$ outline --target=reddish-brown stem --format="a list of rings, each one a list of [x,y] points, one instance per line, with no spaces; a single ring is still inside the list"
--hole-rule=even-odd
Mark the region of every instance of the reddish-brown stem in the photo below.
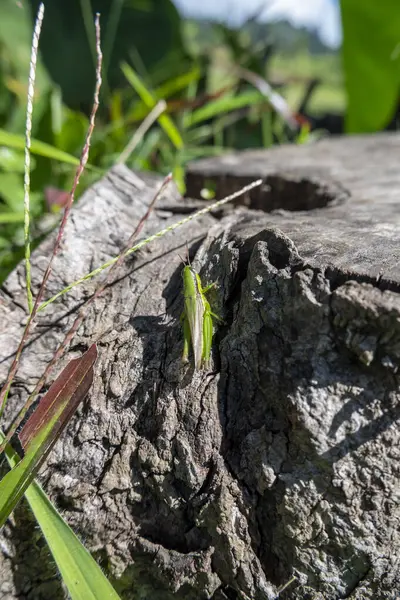
[[[0,448],[0,454],[22,421],[27,411],[33,403],[37,395],[45,384],[55,365],[65,352],[82,322],[88,308],[105,289],[110,282],[115,271],[121,264],[126,256],[126,251],[130,249],[135,239],[139,234],[154,208],[156,202],[165,188],[170,182],[172,178],[172,174],[168,174],[165,178],[150,203],[146,212],[140,220],[129,239],[125,249],[111,268],[108,273],[106,278],[98,287],[93,295],[85,303],[80,309],[76,318],[73,324],[69,330],[47,366],[42,376],[37,383],[33,391],[28,398],[23,408],[14,420],[4,441]]]
[[[94,95],[94,100],[88,129],[84,146],[82,152],[79,165],[76,172],[70,194],[64,212],[54,247],[31,313],[28,318],[22,337],[17,349],[15,357],[10,367],[6,381],[0,393],[0,419],[3,414],[11,384],[18,368],[21,354],[31,330],[32,324],[36,316],[38,308],[43,297],[47,282],[51,273],[53,262],[59,250],[67,221],[74,200],[74,196],[82,173],[87,162],[89,152],[91,136],[94,128],[95,118],[99,104],[99,94],[101,83],[102,54],[100,44],[100,15],[96,14],[95,24],[96,34],[96,50],[97,54],[96,83]],[[26,413],[33,401],[33,399],[30,404],[27,402],[19,416],[22,414],[21,420]],[[13,434],[9,434],[6,441],[0,447],[0,454],[4,449],[5,445]]]

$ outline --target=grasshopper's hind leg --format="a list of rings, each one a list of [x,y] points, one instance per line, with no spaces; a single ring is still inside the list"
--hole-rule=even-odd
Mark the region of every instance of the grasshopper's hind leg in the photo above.
[[[183,321],[183,326],[184,340],[182,358],[182,362],[187,364],[188,360],[189,351],[191,340],[191,334],[190,329],[189,322],[184,312],[181,317],[181,321]]]
[[[202,357],[201,355],[202,361],[202,365],[207,367],[210,359],[213,333],[213,328],[211,314],[208,309],[204,314],[203,321],[203,338]]]

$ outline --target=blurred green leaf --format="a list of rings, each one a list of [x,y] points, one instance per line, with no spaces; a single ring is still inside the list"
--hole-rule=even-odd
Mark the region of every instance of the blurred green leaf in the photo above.
[[[5,171],[23,174],[24,172],[24,152],[16,152],[11,149],[4,146],[0,146],[0,167]],[[31,167],[34,168],[34,163],[32,158],[31,163]]]
[[[343,30],[343,39],[342,54],[348,100],[346,120],[347,132],[372,132],[384,128],[390,121],[393,116],[399,99],[400,77],[400,13],[398,0],[382,0],[378,2],[366,2],[362,0],[341,0],[341,6]]]
[[[125,63],[121,68],[127,80],[132,86],[143,101],[151,110],[157,103],[157,101],[153,95],[147,88],[140,78],[129,65]],[[182,148],[184,144],[183,140],[178,130],[172,120],[168,115],[162,114],[158,119],[158,121],[171,141],[177,149]]]
[[[193,143],[200,142],[213,136],[214,129],[212,125],[202,125],[195,128],[190,129],[186,132],[185,139],[187,143]]]
[[[237,95],[230,96],[226,95],[209,102],[204,106],[188,114],[185,119],[185,126],[189,127],[219,115],[227,113],[237,109],[258,104],[265,101],[265,99],[258,90],[251,90],[238,93]]]
[[[54,82],[59,85],[62,91],[63,100],[70,108],[88,113],[92,104],[95,82],[94,15],[98,12],[101,16],[101,33],[104,52],[103,93],[108,87],[111,91],[122,86],[124,80],[118,67],[124,60],[136,66],[135,61],[138,56],[145,70],[151,72],[161,63],[175,55],[183,57],[184,53],[181,32],[181,21],[178,11],[171,0],[70,0],[53,0],[47,2],[40,43],[40,51],[43,62]],[[32,16],[36,14],[41,0],[29,0]],[[183,61],[175,61],[182,73]]]
[[[155,155],[162,133],[161,129],[157,128],[149,131],[141,143],[133,153],[131,159],[128,160],[128,164],[139,169],[151,170],[153,166],[151,160],[152,155]]]
[[[183,196],[186,190],[185,179],[185,174],[183,166],[181,164],[177,164],[173,169],[173,175],[174,181],[179,191]]]
[[[50,108],[51,118],[51,129],[53,136],[59,135],[62,127],[63,122],[63,118],[64,108],[62,102],[62,98],[61,91],[57,86],[51,90],[49,101],[51,109]]]
[[[155,96],[159,99],[166,99],[170,97],[174,94],[185,89],[194,82],[199,80],[201,73],[200,69],[196,66],[185,73],[176,77],[168,79],[165,83],[155,88],[154,92]]]
[[[36,140],[32,140],[31,145],[31,152],[40,156],[45,157],[72,165],[76,166],[79,165],[79,160],[73,156],[46,143]],[[19,135],[0,129],[0,145],[12,148],[23,150],[25,146],[25,139],[23,135]],[[88,164],[86,168],[101,172],[101,170]]]
[[[18,3],[14,0],[1,0],[0,37],[0,42],[4,43],[4,54],[10,53],[9,57],[13,64],[13,69],[16,79],[20,81],[24,81],[24,88],[28,82],[26,78],[29,68],[31,39],[32,35],[30,12],[25,2]],[[43,84],[48,80],[45,70],[39,62],[37,70],[37,80],[38,88],[42,88]],[[21,89],[21,95],[26,96],[25,89]]]
[[[219,156],[232,150],[232,149],[222,146],[208,146],[204,145],[202,146],[186,146],[183,150],[179,155],[184,162],[207,156]]]
[[[84,143],[89,124],[87,117],[81,113],[72,111],[64,107],[62,122],[59,131],[55,137],[57,147],[63,148],[69,153],[80,153]]]
[[[176,93],[185,89],[192,84],[198,81],[201,75],[201,72],[197,66],[182,75],[169,79],[164,83],[154,89],[153,98],[159,100],[163,99],[166,100]],[[144,119],[149,112],[149,107],[144,101],[139,101],[134,103],[133,107],[127,112],[126,117],[121,120],[118,120],[112,123],[111,128],[121,127],[123,125],[128,123],[130,124]],[[109,127],[105,127],[106,131],[110,129]]]
[[[24,194],[23,179],[20,174],[9,172],[0,172],[0,197],[7,205],[11,210],[23,212],[24,202]]]
[[[300,132],[298,134],[296,139],[296,143],[300,145],[303,144],[309,143],[310,139],[310,125],[306,124],[301,126]]]
[[[0,212],[0,224],[17,223],[23,223],[24,221],[24,213],[22,212]]]

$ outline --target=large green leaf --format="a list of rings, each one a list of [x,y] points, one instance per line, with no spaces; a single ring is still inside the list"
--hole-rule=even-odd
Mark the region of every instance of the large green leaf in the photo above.
[[[400,6],[398,0],[367,1],[363,0],[341,0],[341,5],[343,28],[343,63],[348,99],[346,128],[348,132],[372,132],[384,128],[394,115],[396,106],[399,100],[400,78]]]
[[[171,0],[53,0],[47,1],[40,42],[40,55],[51,77],[62,89],[63,101],[72,108],[88,112],[92,104],[95,82],[94,15],[97,11],[101,16],[101,32],[104,57],[104,93],[107,88],[113,89],[119,87],[125,83],[119,68],[120,62],[127,61],[136,68],[140,65],[144,69],[151,72],[159,65],[168,61],[169,65],[181,67],[184,50],[181,35],[181,23],[178,12]],[[32,15],[36,14],[41,0],[29,0],[32,10]]]

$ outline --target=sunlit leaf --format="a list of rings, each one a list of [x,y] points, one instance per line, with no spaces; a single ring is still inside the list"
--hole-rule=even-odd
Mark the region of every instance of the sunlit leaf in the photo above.
[[[22,212],[0,212],[0,224],[15,223],[23,223],[24,219],[24,213]]]
[[[185,73],[174,78],[168,80],[154,90],[154,94],[157,99],[166,99],[170,97],[180,91],[184,89],[192,83],[199,80],[201,73],[199,67],[194,67],[194,68]]]
[[[126,78],[149,109],[152,109],[157,104],[157,100],[130,66],[124,63],[121,68]],[[182,148],[184,144],[183,140],[177,128],[172,120],[168,115],[163,114],[159,116],[158,121],[171,141],[177,149]]]
[[[38,155],[76,166],[79,165],[79,159],[50,145],[40,141],[33,139],[31,143],[31,152]],[[0,145],[12,148],[23,150],[25,147],[25,140],[24,136],[8,132],[0,128]],[[93,170],[100,171],[100,170],[88,164],[85,167]]]
[[[19,173],[24,174],[24,152],[16,152],[7,147],[3,146],[0,149],[0,166],[4,171],[9,172]],[[31,168],[34,168],[34,164],[31,164]]]
[[[0,482],[0,526],[2,526],[19,501],[61,433],[65,428],[77,407],[86,395],[90,387],[93,377],[93,366],[97,356],[96,345],[92,345],[90,349],[80,358],[72,360],[61,373],[41,400],[38,406],[18,435],[25,453],[24,457]]]
[[[253,90],[249,91],[245,91],[233,96],[223,96],[213,101],[211,101],[204,106],[187,114],[184,123],[186,127],[192,126],[201,122],[209,119],[218,115],[224,114],[247,106],[251,106],[265,101],[265,99],[258,90]]]
[[[25,496],[40,527],[55,561],[72,600],[102,600],[106,598],[110,600],[118,600],[119,597],[93,558],[58,512],[37,481],[33,481],[25,492]],[[10,467],[14,467],[18,464],[19,458],[11,446],[7,446],[5,451]],[[4,436],[0,430],[0,443],[4,442]]]
[[[343,30],[343,40],[342,53],[348,102],[346,118],[346,127],[348,132],[372,132],[384,128],[390,121],[394,114],[399,97],[400,77],[400,13],[398,0],[382,0],[378,2],[366,2],[362,0],[341,0],[341,7]]]
[[[24,205],[23,202],[24,196],[23,179],[21,175],[15,172],[6,172],[0,171],[0,196],[2,200],[8,207],[12,211],[19,212],[23,212]]]

